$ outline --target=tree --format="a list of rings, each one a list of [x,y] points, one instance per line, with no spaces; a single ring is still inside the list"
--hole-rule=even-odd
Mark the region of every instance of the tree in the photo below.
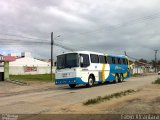
[[[138,61],[144,63],[148,63],[148,61],[142,58]]]

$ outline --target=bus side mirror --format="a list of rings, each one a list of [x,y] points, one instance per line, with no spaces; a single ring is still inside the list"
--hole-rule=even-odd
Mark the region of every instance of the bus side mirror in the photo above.
[[[83,57],[81,55],[80,59],[80,63],[83,64]]]

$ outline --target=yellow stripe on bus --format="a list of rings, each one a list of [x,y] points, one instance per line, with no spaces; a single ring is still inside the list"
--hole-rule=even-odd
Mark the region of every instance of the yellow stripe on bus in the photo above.
[[[127,77],[128,73],[126,71],[123,75],[123,77]]]
[[[106,64],[103,64],[102,67],[102,82],[105,82],[105,68]]]

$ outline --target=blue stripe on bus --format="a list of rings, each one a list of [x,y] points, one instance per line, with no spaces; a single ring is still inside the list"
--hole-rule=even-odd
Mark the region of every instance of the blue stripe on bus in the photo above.
[[[126,65],[110,64],[110,72],[108,77],[104,79],[106,80],[104,81],[111,81],[115,80],[115,75],[116,73],[121,74],[119,73],[126,74],[124,73],[128,72],[128,75],[123,77],[125,78],[124,79],[131,77],[130,76],[130,72],[128,70],[128,66]],[[87,84],[87,82],[85,82],[79,77],[75,77],[71,78],[66,78],[60,79],[56,79],[55,82],[56,85],[65,84],[78,84],[76,85],[81,84]],[[101,80],[97,81],[100,82],[104,82]]]
[[[124,74],[127,72],[128,72],[128,65],[112,64],[108,65],[110,66],[110,71],[109,75],[106,79],[106,81],[111,81],[115,80],[115,75],[116,73],[121,74],[121,73]],[[124,79],[129,78],[130,74],[128,76],[124,76]],[[130,72],[129,71],[129,73],[130,73]]]
[[[56,85],[65,84],[78,84],[76,85],[81,84],[87,84],[87,82],[85,82],[79,77],[75,77],[71,78],[67,78],[61,79],[56,79],[55,82]]]

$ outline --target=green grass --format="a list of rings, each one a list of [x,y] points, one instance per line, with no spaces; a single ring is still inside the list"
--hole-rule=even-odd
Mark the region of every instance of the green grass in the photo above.
[[[41,81],[48,82],[52,82],[51,79],[51,75],[49,74],[37,74],[35,75],[10,75],[10,79],[13,80],[26,81]],[[55,76],[53,73],[53,78],[55,78]]]
[[[160,78],[158,78],[152,83],[155,84],[160,84]]]
[[[103,97],[99,96],[96,98],[87,100],[87,101],[83,103],[83,105],[87,105],[96,104],[104,101],[108,101],[114,98],[118,98],[124,96],[125,96],[131,93],[136,92],[135,90],[129,89],[130,90],[123,91],[116,93],[110,94],[112,95],[107,95]]]

